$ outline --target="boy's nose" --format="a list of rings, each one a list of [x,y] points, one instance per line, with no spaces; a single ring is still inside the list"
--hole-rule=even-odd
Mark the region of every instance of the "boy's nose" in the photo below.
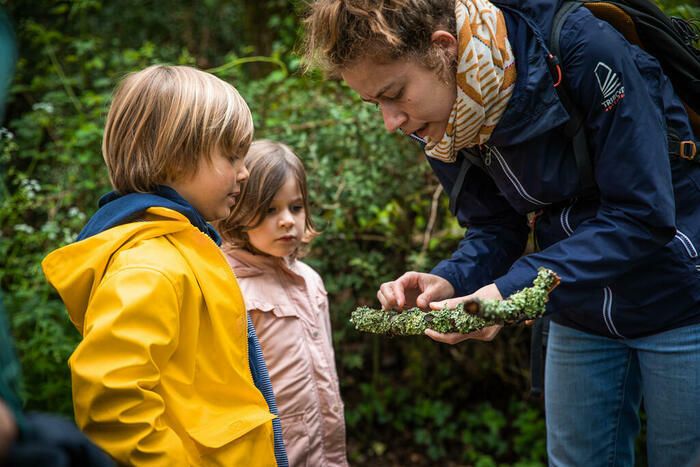
[[[236,178],[237,182],[241,183],[245,181],[249,178],[249,172],[246,166],[244,164],[241,169],[238,173]]]
[[[390,103],[384,103],[380,105],[383,119],[385,124],[385,128],[390,132],[394,132],[407,122],[408,118],[406,113],[397,108],[394,104]]]

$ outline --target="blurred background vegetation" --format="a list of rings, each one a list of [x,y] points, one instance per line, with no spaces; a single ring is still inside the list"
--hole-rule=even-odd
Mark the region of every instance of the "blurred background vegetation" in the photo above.
[[[421,338],[382,338],[356,333],[348,323],[349,312],[358,305],[375,304],[377,286],[409,269],[427,270],[454,249],[464,233],[448,213],[447,201],[417,146],[401,136],[385,133],[378,111],[363,103],[340,82],[323,82],[318,75],[301,76],[297,54],[302,3],[277,0],[217,0],[156,2],[151,0],[0,1],[15,22],[20,56],[4,127],[0,131],[0,281],[24,371],[24,394],[27,409],[72,414],[69,374],[66,361],[79,339],[59,299],[45,281],[39,263],[48,252],[73,240],[93,211],[99,196],[110,189],[100,150],[102,128],[113,87],[124,74],[157,63],[194,65],[211,72],[235,85],[253,109],[257,136],[287,142],[304,160],[308,170],[315,216],[324,233],[316,240],[308,260],[324,277],[330,296],[338,368],[346,407],[349,459],[356,465],[542,465],[546,463],[544,422],[541,401],[529,399],[528,328],[505,329],[492,344],[468,342],[452,347]],[[700,9],[686,1],[664,0],[661,6],[671,15],[700,19]]]

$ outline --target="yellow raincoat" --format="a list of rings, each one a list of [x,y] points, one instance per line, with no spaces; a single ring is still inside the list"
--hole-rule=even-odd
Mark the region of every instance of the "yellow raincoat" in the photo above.
[[[166,208],[148,208],[144,222],[135,222],[118,226],[52,252],[42,263],[45,275],[62,297],[72,321],[84,338],[69,359],[76,422],[91,439],[120,463],[135,465],[181,465],[276,466],[273,445],[272,416],[264,398],[254,384],[248,362],[246,310],[235,278],[221,251],[211,239],[191,224],[185,216]]]

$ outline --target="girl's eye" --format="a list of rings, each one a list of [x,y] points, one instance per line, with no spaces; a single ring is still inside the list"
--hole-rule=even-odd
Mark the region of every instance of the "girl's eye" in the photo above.
[[[273,207],[271,207],[267,209],[267,213],[268,215],[273,214],[275,213],[276,209]]]
[[[293,205],[291,208],[292,212],[298,213],[299,212],[303,211],[304,209],[303,205]]]

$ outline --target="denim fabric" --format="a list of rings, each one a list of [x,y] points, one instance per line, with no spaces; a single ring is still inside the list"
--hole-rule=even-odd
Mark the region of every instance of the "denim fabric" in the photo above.
[[[641,338],[617,340],[582,332],[551,322],[547,351],[545,373],[545,399],[549,464],[553,466],[634,466],[635,439],[640,429],[639,409],[642,402],[647,416],[647,444],[648,466],[687,466],[694,457],[700,442],[700,325],[692,325]]]

